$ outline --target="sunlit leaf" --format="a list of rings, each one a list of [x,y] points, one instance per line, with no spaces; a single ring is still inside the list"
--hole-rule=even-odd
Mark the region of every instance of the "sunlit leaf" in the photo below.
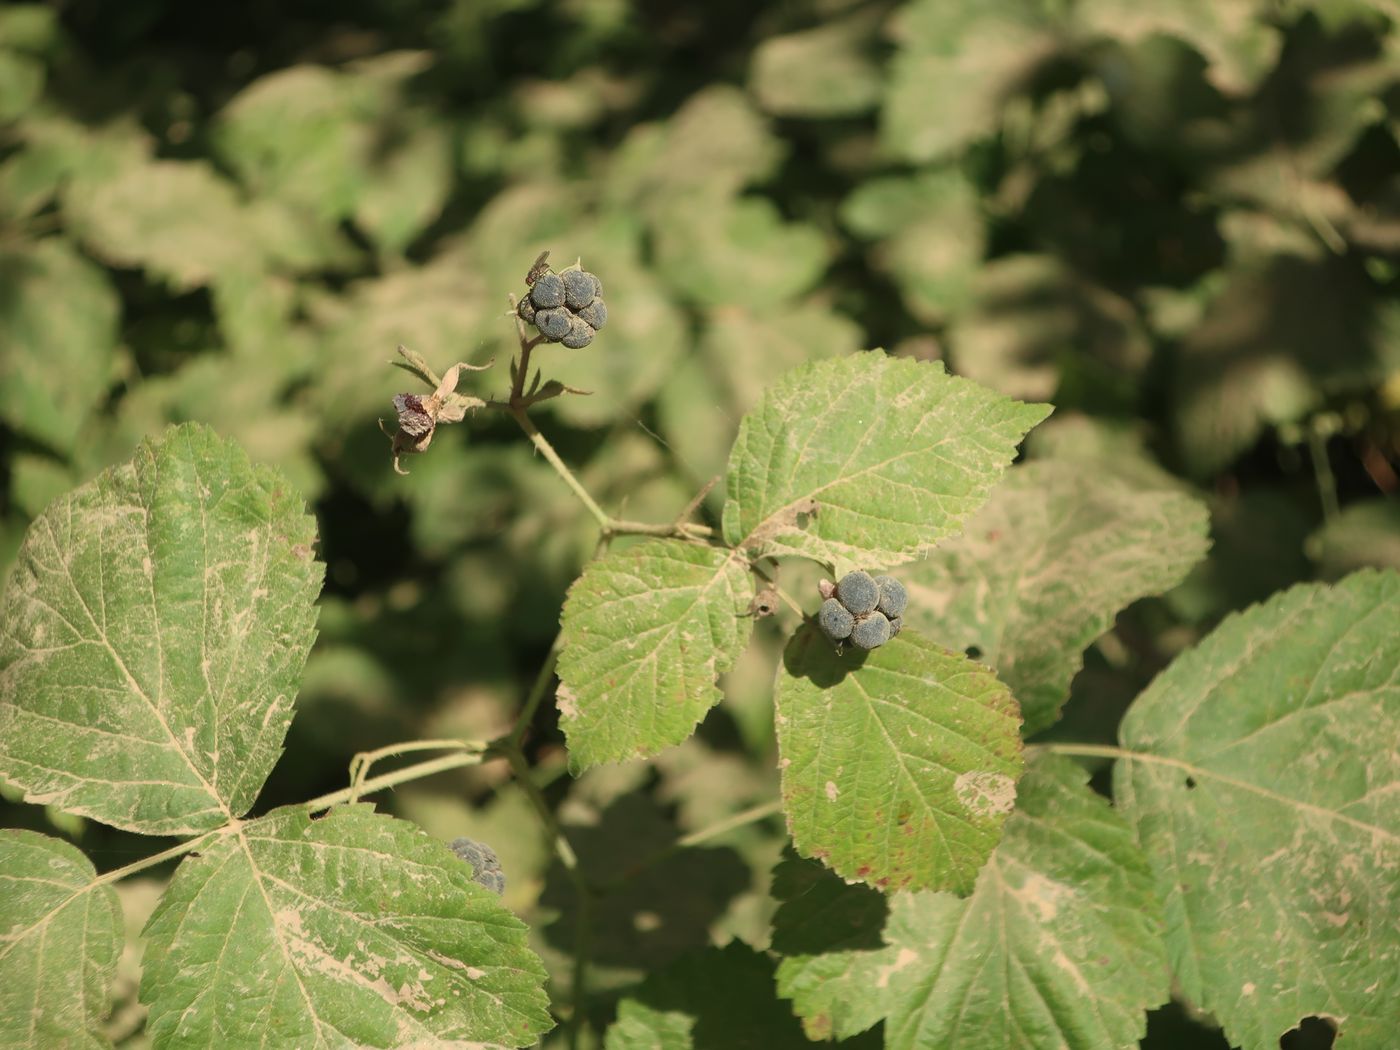
[[[901,8],[893,24],[898,49],[890,65],[890,83],[882,115],[881,138],[887,149],[904,160],[922,162],[945,158],[974,139],[994,132],[1002,102],[1039,61],[1050,53],[1050,20],[1039,0],[1004,0],[974,5],[948,4],[938,0],[915,0]]]
[[[361,807],[340,807],[314,822],[301,808],[287,807],[236,828],[182,864],[148,926],[142,997],[151,1010],[148,1030],[156,1045],[244,1045],[274,1038],[283,1045],[391,1047],[459,1041],[527,1047],[550,1025],[541,964],[525,945],[526,926],[502,906],[496,894],[472,881],[472,868],[416,827]]]
[[[657,540],[592,561],[569,591],[562,618],[558,704],[574,770],[652,753],[684,740],[720,697],[715,678],[732,665],[748,640],[752,619],[745,615],[753,592],[747,566],[730,551],[670,540]]]
[[[1136,599],[1174,587],[1206,552],[1209,520],[1204,504],[1182,493],[1141,489],[1072,464],[1044,461],[1013,468],[964,531],[900,574],[911,595],[904,621],[954,649],[974,647],[1018,699],[1029,736],[1056,721],[1087,645],[1111,626],[1118,612]]]
[[[243,450],[199,426],[186,425],[140,447],[133,462],[109,470],[54,504],[32,524],[6,588],[0,619],[0,777],[24,790],[28,799],[149,835],[188,833],[216,826],[247,811],[279,756],[306,653],[313,637],[321,568],[312,555],[317,529],[298,498],[278,472],[251,464]]]
[[[0,1041],[6,1048],[41,1050],[54,1046],[92,1048],[111,1045],[99,1032],[111,1000],[111,986],[121,945],[121,909],[112,886],[96,884],[97,873],[85,855],[68,843],[27,830],[0,829],[0,975],[0,1014],[8,1022]]]
[[[974,186],[956,169],[926,170],[915,176],[895,176],[866,180],[841,205],[842,222],[858,235],[876,240],[871,259],[897,284],[910,311],[918,317],[932,322],[962,309],[985,251],[984,223]]]
[[[1021,770],[1020,715],[1015,700],[989,669],[907,631],[867,655],[851,649],[841,653],[813,626],[799,631],[786,651],[775,698],[785,811],[797,851],[820,860],[845,879],[862,881],[887,890],[935,888],[967,892],[1000,836],[1001,828],[1016,802],[1016,782]]]
[[[940,365],[890,358],[877,351],[795,368],[776,383],[743,422],[729,460],[724,526],[726,541],[755,555],[800,555],[831,564],[839,571],[905,561],[955,531],[981,504],[1009,462],[1022,435],[1049,414],[1049,406],[1013,402],[974,383],[947,375]]]
[[[762,107],[773,114],[791,117],[845,117],[867,112],[878,103],[883,82],[870,37],[876,22],[860,16],[842,21],[834,21],[803,31],[765,39],[754,52],[750,74],[751,88]]]
[[[117,339],[118,299],[105,274],[60,239],[49,239],[25,248],[0,249],[0,342],[6,349],[0,356],[0,419],[17,431],[64,452],[72,451],[81,427],[106,394]]]
[[[1400,633],[1395,630],[1400,598],[1400,573],[1363,571],[1332,585],[1300,585],[1224,622],[1196,648],[1182,655],[1137,699],[1120,726],[1121,745],[1131,753],[1114,767],[1114,795],[1148,853],[1165,906],[1172,966],[1186,996],[1220,1020],[1231,1043],[1249,1050],[1271,1049],[1303,1016],[1326,1016],[1338,1020],[1342,1042],[1379,1049],[1394,1040],[1394,1003],[1400,1000],[1400,879],[1400,825],[1393,799],[1400,784]]]

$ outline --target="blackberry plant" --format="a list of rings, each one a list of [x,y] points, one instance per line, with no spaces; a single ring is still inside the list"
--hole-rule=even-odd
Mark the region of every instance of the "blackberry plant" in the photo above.
[[[253,806],[282,750],[318,615],[317,527],[287,479],[203,425],[181,424],[51,505],[28,530],[0,607],[0,778],[33,803],[179,844],[103,874],[74,846],[35,831],[0,831],[0,998],[15,1046],[93,1045],[120,955],[118,881],[166,861],[180,861],[148,923],[141,993],[154,1046],[532,1045],[561,1018],[574,1044],[589,1025],[589,916],[676,855],[782,815],[793,848],[774,871],[770,952],[735,942],[683,960],[622,991],[606,1046],[791,1045],[879,1029],[890,1047],[1132,1047],[1175,980],[1244,1046],[1265,1047],[1305,1009],[1337,1018],[1351,1046],[1381,1048],[1394,1030],[1397,835],[1393,805],[1400,712],[1400,574],[1362,570],[1333,585],[1300,585],[1234,617],[1178,657],[1128,709],[1116,744],[1023,738],[1056,723],[1085,650],[1127,603],[1178,584],[1207,549],[1207,511],[1194,496],[1149,474],[1092,470],[1066,456],[1012,463],[1024,436],[1051,413],[924,362],[871,350],[801,365],[776,378],[738,425],[715,517],[702,521],[708,488],[666,521],[627,520],[608,513],[530,417],[537,404],[582,393],[547,375],[547,344],[606,354],[601,282],[579,265],[555,274],[540,257],[513,312],[519,341],[503,397],[458,393],[467,363],[443,371],[402,346],[400,363],[425,389],[395,395],[391,455],[426,454],[436,429],[493,410],[509,416],[596,522],[597,553],[569,589],[552,653],[508,728],[489,740],[431,739],[388,744],[356,756],[345,788],[259,814]],[[541,705],[553,697],[573,774],[632,759],[666,761],[721,699],[760,622],[786,639],[772,694],[779,796],[714,823],[611,875],[577,824],[566,830],[536,779],[525,747]],[[491,847],[466,836],[443,842],[362,799],[442,771],[499,762],[510,772],[574,898],[577,927],[568,993],[546,991],[546,965],[507,902],[504,866]],[[1078,759],[1113,761],[1113,802],[1093,791]],[[806,564],[831,576],[803,603],[783,583]],[[372,777],[381,759],[424,751],[445,753]],[[1281,938],[1307,942],[1307,968],[1276,949]]]

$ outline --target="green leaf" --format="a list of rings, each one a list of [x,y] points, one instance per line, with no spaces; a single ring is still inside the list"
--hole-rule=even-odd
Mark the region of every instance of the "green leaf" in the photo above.
[[[753,620],[745,615],[753,591],[746,564],[729,551],[670,540],[656,540],[592,561],[570,589],[562,615],[558,703],[573,770],[653,753],[684,740],[721,696],[715,677],[732,667],[748,640]]]
[[[250,808],[280,752],[302,666],[314,635],[315,605],[323,568],[314,559],[315,523],[278,472],[251,464],[242,449],[198,425],[184,425],[142,445],[132,462],[107,471],[54,504],[31,525],[8,584],[0,614],[0,776],[24,790],[28,799],[146,834],[187,834],[218,826]]]
[[[702,306],[738,305],[758,309],[786,301],[808,290],[819,280],[831,255],[827,240],[817,227],[801,222],[786,222],[770,198],[754,196],[730,198],[709,188],[669,199],[653,208],[657,271],[681,293]]]
[[[887,965],[879,972],[890,1007],[885,1026],[887,1048],[937,1047],[952,1050],[1000,1050],[1010,1047],[1080,1050],[1135,1050],[1146,1029],[1145,1012],[1168,999],[1169,977],[1161,934],[1161,907],[1154,895],[1150,871],[1130,829],[1102,798],[1087,788],[1085,772],[1063,759],[1040,760],[1027,769],[1016,814],[1008,821],[1005,838],[979,876],[974,894],[964,901],[947,894],[921,893],[895,897],[885,932]]]
[[[952,364],[960,374],[1015,398],[1037,399],[1054,397],[1072,370],[1095,372],[1112,386],[1131,385],[1151,358],[1151,348],[1132,304],[1082,278],[1058,259],[1044,255],[1009,255],[980,268],[971,282],[972,306],[954,324],[949,334]]]
[[[786,370],[811,361],[854,354],[862,344],[862,330],[849,318],[813,301],[757,312],[735,307],[712,310],[696,352],[685,357],[659,392],[657,408],[666,442],[697,485],[722,474],[741,418],[759,402],[766,391]],[[710,496],[716,507],[723,507],[723,483]]]
[[[1300,585],[1225,621],[1197,647],[1181,655],[1134,703],[1120,726],[1121,745],[1131,753],[1115,765],[1114,795],[1148,853],[1167,913],[1169,950],[1181,988],[1191,1000],[1218,1018],[1232,1044],[1251,1050],[1277,1047],[1279,1037],[1309,1014],[1335,1018],[1344,1045],[1377,1049],[1393,1044],[1400,979],[1400,812],[1393,803],[1400,780],[1400,633],[1396,629],[1400,573],[1364,571],[1333,585]]]
[[[399,140],[374,167],[371,180],[357,198],[355,216],[357,224],[365,229],[381,248],[392,253],[402,253],[422,230],[439,215],[452,187],[452,145],[446,126],[423,113],[400,116]]]
[[[45,80],[45,68],[42,62],[32,57],[0,48],[0,123],[7,124],[23,116],[42,94]]]
[[[774,915],[771,948],[781,959],[777,970],[778,994],[791,1001],[809,1039],[849,1038],[871,1027],[884,1017],[889,1007],[879,977],[887,962],[881,936],[889,911],[888,897],[869,887],[849,884],[816,862],[787,858],[774,869],[772,894],[781,904]]]
[[[365,185],[373,128],[362,119],[373,95],[372,88],[357,77],[321,66],[299,65],[265,75],[240,92],[220,113],[213,144],[218,154],[256,194],[271,196],[307,209],[327,223],[350,215]]]
[[[1266,19],[1264,10],[1253,0],[1179,0],[1143,5],[1124,0],[1081,0],[1074,7],[1076,18],[1086,29],[1099,31],[1118,40],[1135,41],[1157,34],[1170,35],[1188,42],[1210,61],[1210,76],[1221,89],[1242,92],[1254,86],[1273,67],[1282,43],[1282,33]]]
[[[1111,627],[1117,612],[1139,598],[1163,592],[1180,582],[1208,548],[1209,517],[1204,504],[1182,493],[1139,488],[1075,464],[1041,461],[1014,468],[963,532],[911,566],[902,577],[911,595],[904,621],[955,649],[976,647],[1021,704],[1027,736],[1050,726],[1057,718],[1088,644]]]
[[[635,992],[623,998],[618,1007],[618,1020],[607,1030],[605,1050],[767,1050],[808,1045],[788,1007],[774,993],[772,960],[736,940],[723,948],[711,948],[687,957],[648,978]]]
[[[61,239],[51,238],[25,248],[0,249],[0,341],[7,349],[0,357],[0,419],[18,431],[63,452],[72,451],[84,421],[106,395],[118,333],[119,302],[105,274]]]
[[[775,696],[784,807],[795,846],[803,856],[817,857],[845,879],[859,880],[887,890],[933,888],[967,892],[996,843],[1016,799],[1015,782],[1022,769],[1019,710],[1009,692],[988,669],[906,631],[861,659],[854,649],[838,655],[829,640],[810,624],[797,634],[787,648]]]
[[[165,279],[178,292],[204,286],[224,272],[260,269],[264,255],[257,236],[253,236],[234,186],[203,162],[156,161],[125,165],[111,177],[95,180],[85,193],[69,195],[66,208],[77,233],[96,252],[115,266],[142,267]]]
[[[7,1020],[0,1042],[6,1048],[99,1047],[111,1045],[101,1034],[101,1023],[109,1009],[112,984],[122,943],[121,909],[112,886],[97,884],[93,864],[73,845],[29,830],[0,829],[0,975],[0,1016]]]
[[[877,23],[868,17],[859,16],[842,21],[828,23],[809,30],[766,38],[754,51],[750,73],[751,90],[765,110],[780,116],[804,118],[850,117],[872,110],[879,101],[882,85],[880,67],[875,58],[871,31]]]
[[[1349,505],[1307,539],[1308,555],[1318,564],[1321,576],[1334,579],[1366,566],[1400,570],[1400,504],[1392,497],[1378,497]]]
[[[939,0],[915,0],[900,9],[893,24],[899,48],[890,65],[890,83],[882,113],[881,138],[888,151],[902,159],[920,163],[947,157],[977,138],[995,131],[1002,102],[1049,52],[1049,20],[1040,0],[1000,0],[978,4],[949,4]]]
[[[956,169],[926,170],[915,176],[895,176],[865,180],[841,204],[842,223],[861,236],[879,240],[872,251],[872,262],[896,283],[910,312],[924,321],[937,321],[963,308],[986,249],[984,223],[975,187]]]
[[[965,518],[978,509],[1012,457],[1023,434],[1049,414],[1050,406],[1015,403],[974,383],[947,375],[941,365],[890,358],[877,351],[796,368],[771,388],[759,406],[744,418],[729,461],[723,527],[725,540],[753,557],[799,555],[830,564],[837,571],[907,560],[957,530]]]
[[[145,931],[148,940],[141,994],[150,1009],[148,1030],[156,1046],[276,1044],[303,1047],[438,1045],[456,1039],[526,1047],[551,1026],[543,987],[544,967],[526,946],[526,928],[491,891],[472,882],[472,868],[414,826],[359,806],[338,807],[317,821],[297,807],[286,807],[235,829],[181,865]]]

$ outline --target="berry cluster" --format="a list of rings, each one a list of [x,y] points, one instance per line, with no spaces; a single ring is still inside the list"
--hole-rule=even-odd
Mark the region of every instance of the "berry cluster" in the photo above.
[[[472,880],[499,895],[504,892],[505,878],[497,855],[490,846],[465,837],[459,837],[452,841],[449,848],[461,859],[471,865],[474,873]]]
[[[824,600],[817,617],[818,626],[832,640],[839,643],[847,640],[860,649],[871,650],[883,644],[899,632],[902,626],[902,615],[907,604],[907,593],[900,581],[885,575],[874,577],[863,571],[855,571],[847,574],[835,585],[823,579],[819,587]]]
[[[584,270],[571,268],[559,273],[547,269],[536,274],[533,270],[529,293],[518,304],[517,313],[522,320],[535,326],[545,341],[560,343],[572,349],[585,348],[607,321],[607,309],[602,297],[601,283],[596,275]]]

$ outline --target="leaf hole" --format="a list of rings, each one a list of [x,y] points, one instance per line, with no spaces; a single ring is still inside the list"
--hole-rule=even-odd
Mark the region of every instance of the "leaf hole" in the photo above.
[[[1187,776],[1185,780],[1185,787],[1189,790],[1194,789],[1197,783],[1194,777]]]
[[[1337,1027],[1332,1019],[1313,1015],[1303,1018],[1297,1026],[1281,1036],[1279,1042],[1280,1050],[1327,1050],[1334,1046],[1337,1034]]]
[[[965,655],[970,659],[975,660],[979,660],[982,655],[981,647],[974,645],[965,648]]]

